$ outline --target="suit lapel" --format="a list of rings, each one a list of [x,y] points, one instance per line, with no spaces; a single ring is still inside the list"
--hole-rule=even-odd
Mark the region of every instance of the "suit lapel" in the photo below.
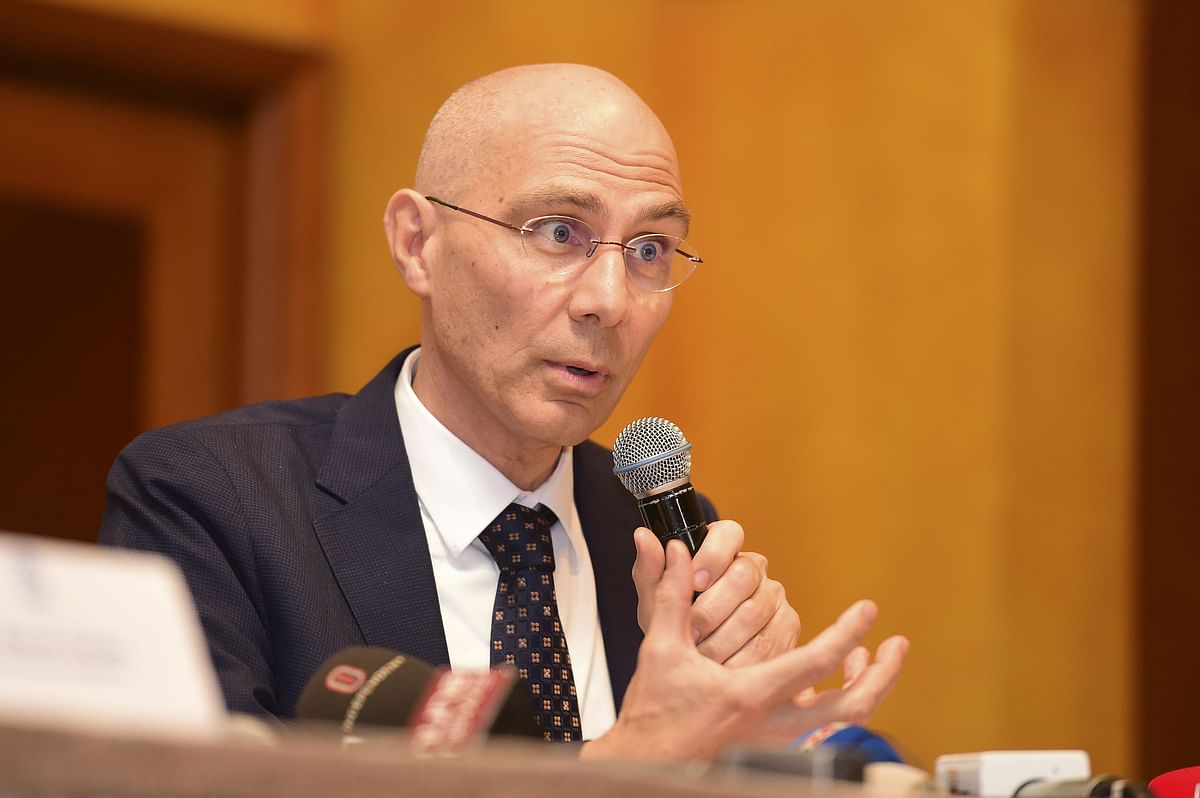
[[[323,498],[314,514],[314,527],[326,557],[367,644],[395,649],[435,665],[450,664],[435,582],[418,501],[394,403],[394,384],[404,359],[411,350],[404,351],[340,409],[316,484]],[[576,505],[591,558],[596,582],[599,617],[615,705],[619,709],[635,667],[642,634],[637,622],[637,595],[630,575],[635,555],[631,532],[642,522],[634,500],[611,473],[611,459],[606,450],[589,441],[575,448],[574,471]]]
[[[326,557],[367,644],[395,649],[435,665],[448,664],[449,660],[433,572],[418,501],[394,403],[394,386],[401,364],[411,350],[404,351],[356,395],[347,400],[338,413],[327,454],[316,483],[327,498],[314,518],[314,527]]]
[[[574,474],[576,507],[587,543],[596,582],[598,611],[615,706],[619,711],[628,684],[636,667],[638,650],[643,636],[637,621],[637,596],[631,575],[635,554],[632,533],[642,522],[636,502],[611,473],[611,457],[605,449],[589,441],[574,447]]]

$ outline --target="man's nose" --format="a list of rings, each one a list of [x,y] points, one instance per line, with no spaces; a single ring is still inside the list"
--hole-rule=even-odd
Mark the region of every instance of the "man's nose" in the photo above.
[[[571,317],[578,321],[592,320],[604,327],[614,326],[625,319],[630,305],[630,293],[633,289],[628,277],[625,261],[625,250],[622,245],[605,242],[592,242],[590,256],[580,269],[574,284],[569,309]]]

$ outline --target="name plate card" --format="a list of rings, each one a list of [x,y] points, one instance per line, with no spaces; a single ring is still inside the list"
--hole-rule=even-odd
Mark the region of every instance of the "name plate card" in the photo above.
[[[67,728],[108,734],[216,740],[229,722],[192,601],[180,571],[168,559],[153,555],[0,533],[0,720],[12,724]]]

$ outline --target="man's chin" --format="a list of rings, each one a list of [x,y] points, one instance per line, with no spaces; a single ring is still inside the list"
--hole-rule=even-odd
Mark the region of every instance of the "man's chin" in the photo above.
[[[536,429],[536,437],[540,440],[560,446],[573,446],[583,442],[605,421],[611,412],[611,408],[606,412],[594,407],[586,407],[570,402],[549,402],[546,411],[530,425]]]

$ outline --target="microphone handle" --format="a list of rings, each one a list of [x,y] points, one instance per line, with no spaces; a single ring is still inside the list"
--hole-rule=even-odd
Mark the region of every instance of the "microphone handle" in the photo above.
[[[654,532],[664,547],[672,539],[682,540],[693,557],[705,539],[708,529],[696,491],[689,481],[659,493],[653,493],[637,500],[645,525]]]

